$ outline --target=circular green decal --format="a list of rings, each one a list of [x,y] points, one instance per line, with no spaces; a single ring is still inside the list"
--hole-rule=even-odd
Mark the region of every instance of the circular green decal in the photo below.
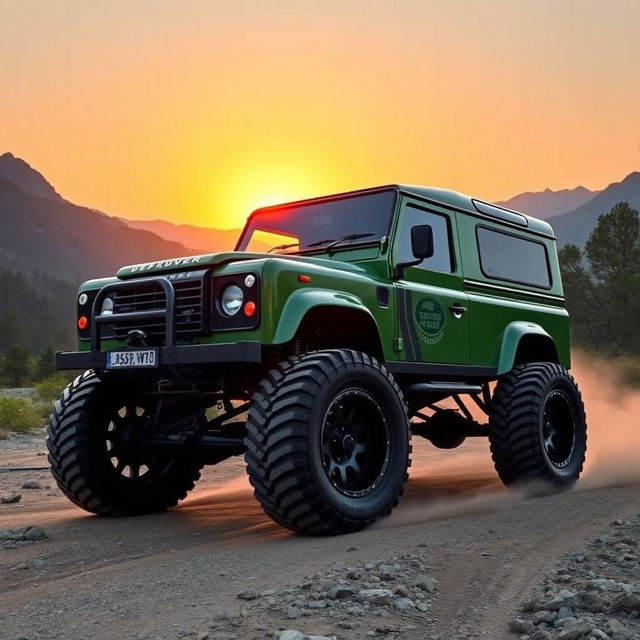
[[[442,336],[446,320],[445,312],[439,302],[432,298],[423,298],[418,301],[415,310],[415,319],[419,330],[429,344],[433,344],[439,341]]]

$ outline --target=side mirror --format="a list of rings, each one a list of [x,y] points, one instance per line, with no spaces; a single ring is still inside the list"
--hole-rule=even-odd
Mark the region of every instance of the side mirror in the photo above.
[[[419,225],[411,228],[411,249],[415,260],[396,264],[394,271],[394,278],[399,279],[403,278],[406,267],[418,266],[424,260],[433,256],[434,252],[433,230],[431,225]]]
[[[412,227],[411,232],[411,243],[413,256],[419,261],[432,257],[434,254],[433,229],[430,225],[421,225]]]

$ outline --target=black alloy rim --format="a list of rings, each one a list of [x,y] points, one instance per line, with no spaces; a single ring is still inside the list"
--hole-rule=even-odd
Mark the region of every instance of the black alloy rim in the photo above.
[[[574,410],[569,398],[563,391],[555,390],[547,397],[544,407],[542,425],[542,440],[545,453],[550,463],[558,469],[564,469],[571,462],[576,444],[576,428]]]
[[[325,414],[320,435],[323,469],[334,488],[344,495],[358,498],[366,496],[373,492],[386,472],[389,463],[390,449],[389,429],[381,408],[371,395],[361,389],[349,389],[342,392],[332,401]]]
[[[113,469],[121,478],[134,483],[146,483],[164,474],[172,464],[166,457],[156,455],[139,444],[139,436],[151,430],[152,424],[152,416],[147,408],[134,402],[129,402],[115,411],[110,418],[106,428],[105,443],[108,459]]]

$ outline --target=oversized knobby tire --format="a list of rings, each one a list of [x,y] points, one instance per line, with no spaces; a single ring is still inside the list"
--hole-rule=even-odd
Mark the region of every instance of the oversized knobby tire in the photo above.
[[[48,457],[53,475],[62,492],[74,503],[87,511],[104,516],[118,516],[137,515],[162,511],[177,504],[194,486],[200,475],[201,464],[197,461],[151,452],[136,445],[140,431],[151,428],[152,415],[141,395],[132,390],[100,380],[93,371],[87,371],[69,384],[56,404],[47,428]]]
[[[346,349],[313,352],[288,360],[269,372],[255,393],[248,418],[245,457],[249,478],[257,498],[266,513],[276,522],[297,532],[316,535],[329,535],[353,532],[389,514],[397,503],[407,477],[411,447],[406,405],[401,392],[391,375],[381,363],[366,354]]]
[[[533,491],[543,493],[571,488],[578,479],[582,470],[586,452],[587,432],[585,412],[580,392],[572,376],[558,364],[541,362],[519,365],[499,379],[491,403],[489,415],[489,434],[491,451],[495,467],[501,479],[507,486],[528,484]]]

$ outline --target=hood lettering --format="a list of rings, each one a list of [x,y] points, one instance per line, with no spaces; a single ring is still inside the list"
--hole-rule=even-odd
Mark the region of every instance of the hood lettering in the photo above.
[[[164,260],[164,261],[151,262],[133,266],[129,268],[130,273],[140,273],[158,269],[164,269],[172,267],[197,264],[200,262],[202,256],[197,256],[195,257],[181,258]]]

